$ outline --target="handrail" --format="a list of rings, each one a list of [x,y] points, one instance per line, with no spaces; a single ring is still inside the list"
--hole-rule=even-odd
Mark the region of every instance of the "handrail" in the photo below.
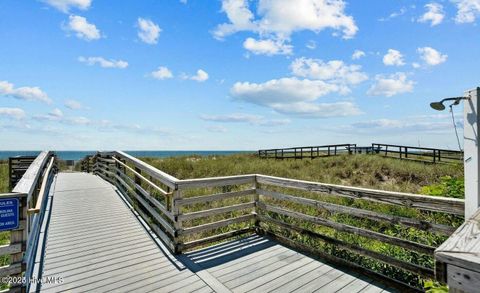
[[[43,201],[45,194],[46,187],[48,183],[50,177],[50,173],[54,164],[55,160],[54,156],[50,160],[49,164],[44,174],[44,175],[38,197],[34,208],[30,208],[27,212],[31,214],[40,212]]]
[[[36,187],[36,183],[42,174],[40,172],[44,167],[48,160],[48,157],[53,153],[49,151],[42,151],[32,163],[15,187],[13,188],[12,192],[24,193],[28,194],[28,199],[29,201]]]
[[[168,192],[164,190],[149,180],[138,172],[133,169],[126,164],[114,157],[112,157],[112,159],[129,170],[138,177],[145,181],[147,183],[154,188],[160,192],[164,195],[171,195],[172,193],[173,192]]]
[[[143,171],[147,173],[164,184],[172,188],[175,188],[175,185],[178,179],[152,166],[126,153],[122,151],[115,151],[113,153],[130,162]]]

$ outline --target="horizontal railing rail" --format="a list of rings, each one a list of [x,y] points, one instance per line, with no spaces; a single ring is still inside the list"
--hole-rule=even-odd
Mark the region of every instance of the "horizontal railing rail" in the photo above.
[[[464,212],[464,201],[460,199],[395,192],[306,181],[255,174],[180,180],[122,152],[99,153],[93,159],[94,163],[93,172],[116,186],[124,194],[131,205],[173,252],[177,253],[218,242],[252,232],[263,233],[284,242],[352,268],[370,271],[373,275],[403,287],[412,289],[413,278],[434,278],[433,256],[435,248],[455,231],[456,227],[440,219],[456,217],[461,223]],[[323,243],[320,249],[310,243],[317,242]],[[400,276],[395,280],[391,275]]]
[[[296,147],[273,149],[265,149],[257,151],[260,158],[271,158],[282,159],[295,158],[293,159],[313,158],[329,156],[334,156],[343,153],[351,153],[351,149],[355,148],[357,144],[337,144],[335,145],[309,146],[303,147]]]
[[[12,280],[17,279],[18,283],[10,283],[10,291],[28,291],[33,270],[35,263],[35,258],[40,232],[40,227],[44,217],[47,198],[52,180],[56,171],[56,158],[53,152],[48,151],[44,151],[32,160],[30,156],[23,160],[21,156],[9,159],[10,165],[10,169],[18,168],[18,162],[22,162],[23,174],[13,188],[11,193],[0,194],[0,199],[10,199],[19,201],[19,226],[14,229],[10,229],[10,244],[0,247],[0,255],[10,254],[10,264],[0,268],[0,277],[10,276]],[[31,162],[27,167],[24,162]],[[22,278],[28,281],[21,282]],[[11,170],[10,174],[16,173]]]

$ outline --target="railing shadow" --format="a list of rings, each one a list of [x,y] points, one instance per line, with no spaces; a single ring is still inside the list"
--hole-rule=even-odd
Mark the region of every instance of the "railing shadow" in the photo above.
[[[278,243],[268,238],[257,235],[252,235],[248,237],[226,242],[191,252],[178,256],[178,257],[188,268],[194,272],[208,269],[225,264],[236,259],[244,257],[261,251],[273,246],[278,245]]]

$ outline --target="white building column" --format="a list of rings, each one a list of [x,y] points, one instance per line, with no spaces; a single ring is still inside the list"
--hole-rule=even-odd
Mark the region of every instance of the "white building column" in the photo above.
[[[465,184],[465,219],[470,218],[480,205],[480,187],[479,183],[480,151],[479,128],[480,116],[478,111],[480,110],[480,87],[475,88],[475,89],[467,91],[465,96],[470,98],[464,101],[464,162]]]

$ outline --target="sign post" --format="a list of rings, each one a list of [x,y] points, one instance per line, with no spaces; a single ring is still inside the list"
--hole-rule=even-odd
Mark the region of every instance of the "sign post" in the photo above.
[[[480,87],[475,88],[475,89],[467,91],[465,96],[470,98],[465,100],[464,107],[464,163],[465,185],[465,219],[469,219],[480,206],[480,187],[479,183],[480,159],[480,151],[479,128],[480,116],[478,111],[480,110]]]

